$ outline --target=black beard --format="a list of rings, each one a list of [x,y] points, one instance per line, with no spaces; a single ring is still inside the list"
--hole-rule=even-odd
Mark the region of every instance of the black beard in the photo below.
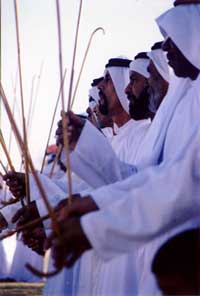
[[[103,115],[108,115],[109,111],[108,113],[108,102],[107,98],[104,93],[100,90],[99,93],[100,98],[99,103],[99,112]]]
[[[138,98],[136,98],[133,94],[129,99],[130,103],[129,104],[129,112],[132,119],[137,120],[141,120],[146,119],[150,117],[150,114],[148,106],[149,104],[149,100],[148,87],[145,87]]]

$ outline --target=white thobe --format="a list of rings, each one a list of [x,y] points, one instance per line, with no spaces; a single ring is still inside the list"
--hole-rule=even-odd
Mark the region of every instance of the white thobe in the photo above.
[[[88,148],[84,143],[86,143],[94,151],[96,156],[93,163],[91,163],[93,168],[101,166],[101,171],[103,166],[102,183],[105,177],[107,183],[113,178],[117,178],[112,180],[123,179],[124,175],[121,170],[119,164],[119,171],[117,165],[121,161],[133,163],[138,150],[142,148],[142,141],[149,127],[150,121],[146,120],[140,121],[129,120],[125,125],[117,129],[117,134],[112,138],[111,145],[113,150],[110,154],[111,147],[108,147],[108,150],[101,150],[102,145],[98,144],[100,141],[105,142],[105,140],[96,129],[94,129],[90,123],[86,124],[81,139],[79,142],[75,152],[83,156]],[[104,263],[92,250],[83,255],[80,261],[79,269],[77,271],[78,275],[74,278],[79,280],[76,286],[75,295],[130,295],[134,290],[135,294],[137,290],[136,279],[133,275],[135,272],[135,260],[134,255],[124,255],[108,263]],[[98,146],[98,151],[95,151],[92,145],[94,141],[97,148]],[[114,155],[110,160],[108,156],[112,154],[114,150]],[[109,174],[109,178],[107,178],[105,173]],[[91,139],[93,141],[90,146]],[[112,170],[116,173],[112,174]],[[108,159],[109,163],[105,161]],[[110,163],[112,159],[114,162]],[[82,151],[82,145],[84,146]],[[85,156],[87,160],[87,155],[85,155]]]
[[[6,278],[8,275],[8,269],[6,255],[6,250],[5,250],[3,245],[1,241],[0,243],[0,279]]]
[[[172,162],[150,167],[143,171],[143,181],[137,173],[134,178],[130,177],[122,182],[116,183],[115,186],[111,185],[104,188],[104,193],[109,192],[114,195],[118,201],[105,208],[97,212],[84,215],[81,219],[81,223],[84,231],[95,249],[100,256],[106,260],[112,259],[116,256],[125,252],[131,252],[134,247],[150,241],[173,227],[193,218],[198,217],[200,212],[200,201],[199,197],[200,191],[200,148],[200,132],[196,131],[195,135],[193,134],[190,139],[190,143],[186,145],[177,159]],[[129,189],[129,195],[127,195],[127,189]],[[123,194],[126,198],[121,198]]]
[[[189,144],[191,140],[190,137],[194,130],[199,127],[200,109],[200,99],[198,89],[199,81],[199,77],[195,82],[190,83],[190,85],[186,91],[185,95],[178,103],[171,119],[167,128],[166,136],[163,142],[163,147],[157,161],[162,164],[158,168],[161,168],[161,172],[166,169],[167,165],[173,162],[180,153],[181,149],[185,146]],[[128,190],[130,195],[129,204],[130,212],[134,200],[131,196],[135,196],[135,191],[140,197],[143,193],[143,186],[148,180],[148,175],[145,174],[146,170],[142,171],[144,172],[139,173],[134,177],[129,179],[128,183],[124,182],[121,185],[119,184],[98,190],[92,195],[97,204],[102,208],[106,207],[119,197],[120,200],[126,194],[125,191]],[[157,168],[153,166],[152,171],[156,173]],[[169,181],[171,180],[167,178],[165,182]],[[150,206],[147,201],[146,200],[146,205]],[[119,213],[121,212],[120,205],[119,207]],[[161,190],[158,182],[159,189],[161,193]],[[162,187],[165,184],[161,183]],[[112,206],[109,210],[112,211]],[[121,200],[121,207],[123,203]],[[131,189],[135,187],[135,190]],[[86,229],[87,227],[87,221],[86,223]],[[124,216],[127,217],[126,213]],[[115,234],[115,230],[113,229],[113,230]],[[125,232],[128,231],[124,229]],[[156,181],[159,182],[159,179]],[[145,224],[144,227],[145,230]]]
[[[136,121],[132,119],[131,119],[121,127],[117,129],[117,134],[112,138],[111,145],[116,155],[120,161],[130,164],[134,164],[136,156],[140,149],[142,149],[143,142],[142,142],[150,126],[150,120],[142,120]],[[99,149],[99,152],[101,152],[101,149]]]
[[[75,149],[70,156],[72,170],[90,185],[97,188],[106,184],[114,183],[117,181],[122,180],[135,172],[136,168],[133,166],[136,156],[143,147],[143,143],[142,141],[146,134],[150,126],[150,120],[135,121],[131,119],[123,126],[117,129],[117,135],[114,135],[110,143],[90,122],[86,122]]]

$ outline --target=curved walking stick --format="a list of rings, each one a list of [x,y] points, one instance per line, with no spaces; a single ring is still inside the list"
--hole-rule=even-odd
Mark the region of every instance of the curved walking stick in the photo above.
[[[95,29],[92,33],[89,39],[88,43],[84,56],[81,66],[81,67],[74,90],[73,95],[71,102],[71,110],[73,107],[74,103],[76,95],[76,94],[80,80],[84,67],[88,53],[94,36],[98,31],[102,31],[103,33],[104,34],[105,34],[105,30],[101,27],[99,27]]]

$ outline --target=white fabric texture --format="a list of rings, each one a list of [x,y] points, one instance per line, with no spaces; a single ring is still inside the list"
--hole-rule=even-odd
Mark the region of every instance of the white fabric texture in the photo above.
[[[132,61],[129,66],[129,70],[132,71],[136,72],[140,74],[146,78],[149,78],[150,76],[149,71],[148,73],[147,69],[149,65],[150,60],[149,59],[145,59],[139,58],[137,59]]]
[[[158,109],[149,129],[143,142],[143,149],[139,151],[136,157],[136,163],[138,170],[142,169],[148,166],[157,164],[159,156],[160,156],[169,125],[176,111],[176,108],[184,95],[188,92],[192,85],[191,79],[181,79],[171,74],[171,78],[167,94],[166,95]]]
[[[129,82],[129,68],[121,67],[109,67],[105,70],[108,71],[111,77],[116,92],[120,102],[124,110],[129,114],[129,102],[125,93],[125,89]]]
[[[102,258],[106,259],[110,259],[124,252],[128,252],[163,233],[168,231],[189,220],[199,216],[200,206],[199,197],[199,178],[200,174],[199,167],[199,138],[200,96],[200,77],[193,82],[188,79],[180,79],[181,85],[175,87],[173,96],[175,99],[173,109],[162,107],[164,111],[169,111],[169,117],[162,133],[163,125],[159,126],[161,134],[161,139],[158,131],[155,143],[159,143],[156,150],[155,158],[149,158],[155,166],[146,169],[125,181],[121,183],[109,186],[97,191],[92,195],[95,200],[102,200],[103,196],[108,199],[108,196],[113,196],[110,200],[110,204],[105,202],[104,210],[97,213],[92,213],[87,215],[81,219],[83,228],[95,249]],[[148,264],[151,259],[152,250],[156,245],[150,244],[145,252],[149,258],[146,263],[148,268]],[[196,54],[195,58],[198,64],[199,56]],[[112,199],[119,200],[116,203],[112,204]],[[145,278],[149,272],[144,270]],[[122,197],[127,195],[126,202]],[[198,222],[190,222],[193,225]],[[121,216],[127,219],[120,219]],[[177,29],[173,27],[174,32]],[[168,112],[165,114],[168,118]],[[155,244],[159,244],[159,240]]]
[[[0,279],[6,278],[8,275],[8,268],[7,263],[6,250],[4,248],[2,241],[0,243]]]
[[[161,165],[146,170],[142,173],[135,176],[135,179],[129,177],[132,188],[131,198],[127,198],[127,205],[120,196],[126,195],[128,191],[113,191],[117,186],[109,186],[111,190],[103,190],[102,195],[112,195],[122,200],[114,204],[118,210],[113,209],[113,203],[110,208],[105,209],[106,215],[100,212],[96,214],[101,216],[102,220],[96,216],[96,225],[95,225],[95,213],[91,214],[93,219],[89,217],[87,222],[82,217],[82,225],[89,239],[94,238],[93,244],[100,255],[106,259],[113,258],[116,254],[133,250],[134,246],[141,244],[151,239],[160,233],[174,227],[178,224],[199,215],[199,168],[199,134],[197,135],[196,142],[191,148],[190,144],[193,140],[195,128],[199,129],[200,104],[199,91],[199,77],[196,82],[192,82],[187,79],[181,82],[185,81],[184,87],[180,86],[181,94],[179,91],[179,98],[174,106],[176,112],[171,112],[171,118],[164,129],[163,139],[160,143],[161,145],[159,149],[161,153],[156,156],[157,160]],[[147,248],[145,254],[150,255],[152,251],[152,243]],[[142,291],[145,292],[145,286],[141,278]],[[120,215],[125,216],[125,221],[119,221]],[[145,182],[145,171],[150,175]],[[184,147],[185,149],[181,156],[180,149]],[[176,87],[175,97],[179,89]],[[176,186],[174,189],[174,180],[176,180]],[[129,232],[129,227],[132,223],[133,225]],[[92,233],[95,233],[98,238],[94,237]],[[126,216],[130,212],[130,219]],[[175,131],[181,131],[179,135]],[[109,236],[109,242],[106,242],[107,238]],[[155,177],[158,172],[157,181]],[[98,196],[100,201],[102,196]],[[146,265],[149,263],[148,258]],[[109,245],[111,236],[111,244]],[[181,177],[179,173],[181,170]],[[105,216],[107,220],[105,223]],[[128,248],[128,241],[130,244]],[[155,174],[152,178],[151,175]],[[156,159],[153,159],[156,163]],[[137,181],[139,186],[137,187]]]
[[[149,120],[139,121],[130,120],[121,127],[117,129],[117,135],[113,136],[111,143],[112,149],[110,146],[104,136],[89,122],[86,123],[75,149],[74,154],[78,151],[79,159],[84,159],[84,163],[88,165],[82,171],[86,176],[81,175],[89,184],[91,181],[88,177],[88,169],[95,172],[94,175],[101,176],[102,182],[106,183],[112,180],[116,181],[124,178],[133,173],[130,164],[133,163],[137,150],[141,148],[142,140],[148,129],[150,122]],[[120,257],[107,264],[103,263],[101,259],[96,256],[94,252],[88,252],[82,256],[80,262],[80,269],[78,272],[78,283],[75,295],[128,295],[134,291],[136,294],[137,288],[135,274],[135,262],[133,254],[129,256],[125,255]],[[123,275],[118,273],[119,267],[123,271]],[[119,160],[124,161],[129,163],[127,165],[121,163]],[[127,169],[125,173],[123,170],[125,165]],[[76,168],[80,169],[81,160],[78,167]],[[71,164],[74,165],[72,160]]]
[[[95,101],[97,105],[99,101],[99,89],[95,86],[96,87],[92,87],[89,91],[89,96],[91,96]]]
[[[102,259],[107,260],[111,259],[120,254],[127,252],[131,252],[135,247],[140,246],[172,228],[188,220],[198,217],[200,213],[200,188],[199,184],[200,178],[200,133],[197,129],[191,136],[187,144],[175,161],[168,162],[159,166],[150,167],[144,170],[142,180],[139,174],[135,174],[135,183],[131,186],[133,180],[132,176],[122,182],[124,186],[120,183],[115,186],[110,186],[110,194],[114,195],[118,201],[101,211],[85,215],[81,219],[81,223],[84,230],[92,245]],[[130,191],[127,195],[128,187]]]
[[[152,61],[159,73],[165,81],[169,82],[170,78],[169,72],[169,68],[167,60],[166,55],[163,51],[162,49],[155,49],[148,53],[147,54],[148,56]]]
[[[26,246],[20,241],[18,240],[16,245],[16,249],[14,255],[12,264],[11,269],[9,275],[9,277],[13,278],[18,281],[31,282],[35,282],[42,281],[42,279],[40,279],[29,271],[27,269],[25,266],[26,263],[29,263],[40,270],[42,270],[43,266],[43,257],[38,255],[38,254],[33,251]]]
[[[147,134],[151,124],[149,120],[140,120],[136,121],[132,119],[131,119],[121,127],[117,129],[117,133],[112,139],[111,145],[113,149],[119,160],[125,163],[134,165],[135,163],[136,156],[139,151],[143,149],[143,140],[146,135]]]
[[[169,36],[181,51],[188,60],[196,67],[200,70],[200,59],[196,58],[199,56],[200,48],[200,40],[199,36],[200,28],[200,4],[191,4],[189,5],[183,5],[177,6],[171,9],[164,13],[156,20],[159,27],[164,37]]]

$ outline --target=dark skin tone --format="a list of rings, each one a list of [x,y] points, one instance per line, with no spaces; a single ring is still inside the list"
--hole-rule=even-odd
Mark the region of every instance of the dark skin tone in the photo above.
[[[84,232],[81,226],[80,219],[81,216],[87,213],[98,210],[98,208],[94,201],[88,196],[83,199],[82,198],[75,203],[71,205],[61,209],[57,218],[61,231],[63,234],[62,238],[62,242],[58,240],[56,234],[53,230],[51,234],[47,239],[45,245],[46,249],[51,247],[52,252],[52,256],[54,260],[54,264],[56,268],[67,266],[67,267],[71,267],[80,256],[87,250],[91,249],[91,245],[84,233]]]
[[[176,76],[185,78],[188,77],[192,79],[190,80],[196,80],[197,76],[198,76],[200,71],[196,67],[191,64],[179,49],[173,41],[169,38],[167,38],[167,39],[164,43],[163,41],[162,49],[167,52],[167,58],[169,62],[169,64],[173,69],[176,75]]]
[[[148,82],[146,78],[140,74],[130,70],[129,83],[125,89],[125,92],[129,101],[129,112],[132,118],[136,120],[141,120],[149,117],[148,103],[148,99],[149,95],[147,91],[148,87]]]
[[[85,120],[81,118],[72,112],[71,111],[66,114],[67,118],[68,130],[69,146],[72,151],[75,147],[79,138],[85,123]],[[63,144],[63,133],[62,120],[60,120],[57,125],[58,125],[58,127],[56,131],[56,133],[57,141],[56,139],[57,144]]]
[[[148,67],[148,72],[150,73],[150,77],[148,80],[149,87],[148,91],[150,95],[149,101],[151,98],[156,101],[156,104],[155,109],[157,110],[159,107],[167,92],[168,88],[168,82],[164,80],[157,70],[153,62],[151,60],[150,63]]]
[[[63,266],[71,266],[80,255],[87,249],[91,248],[90,244],[88,241],[81,228],[80,221],[80,217],[88,212],[98,210],[98,207],[90,197],[84,198],[84,200],[78,195],[73,195],[72,203],[70,206],[67,199],[62,200],[54,209],[61,231],[65,228],[73,226],[73,230],[75,231],[76,235],[80,239],[76,240],[73,240],[75,244],[71,244],[71,248],[64,248],[65,243],[59,241],[54,231],[48,240],[47,245],[51,245],[51,238],[52,242],[53,254],[57,254],[58,251],[59,256],[55,257],[55,266],[59,267],[62,261]],[[44,244],[46,237],[44,229],[42,222],[38,226],[31,227],[26,230],[22,231],[22,239],[24,244],[40,255],[44,255]],[[31,221],[39,218],[39,213],[35,202],[31,202],[31,203],[28,207],[24,207],[18,210],[12,219],[12,222],[19,226],[26,224]],[[10,186],[10,190],[12,187],[12,193],[17,192],[18,196],[24,196],[24,191],[25,189],[24,184],[25,176],[21,173],[17,173],[9,172],[4,178]],[[63,254],[69,255],[68,252],[71,252],[72,248],[76,248],[74,249],[73,256],[63,261]],[[73,231],[69,231],[66,240],[71,240],[74,233]],[[77,241],[81,242],[77,247],[76,243]],[[54,250],[54,241],[56,245]],[[70,232],[72,236],[69,237]],[[83,238],[82,243],[81,238]]]
[[[198,280],[195,281],[195,273],[192,277],[193,280],[190,281],[188,275],[182,276],[184,275],[177,274],[173,274],[169,275],[156,275],[156,277],[157,283],[164,296],[171,295],[183,295],[181,296],[190,295],[199,295],[199,287]]]
[[[105,115],[108,115],[112,120],[114,122],[120,127],[124,125],[130,118],[130,116],[123,108],[120,102],[118,97],[111,77],[108,71],[107,72],[104,78],[98,86],[98,87],[100,91],[100,104],[99,108],[101,113]]]

